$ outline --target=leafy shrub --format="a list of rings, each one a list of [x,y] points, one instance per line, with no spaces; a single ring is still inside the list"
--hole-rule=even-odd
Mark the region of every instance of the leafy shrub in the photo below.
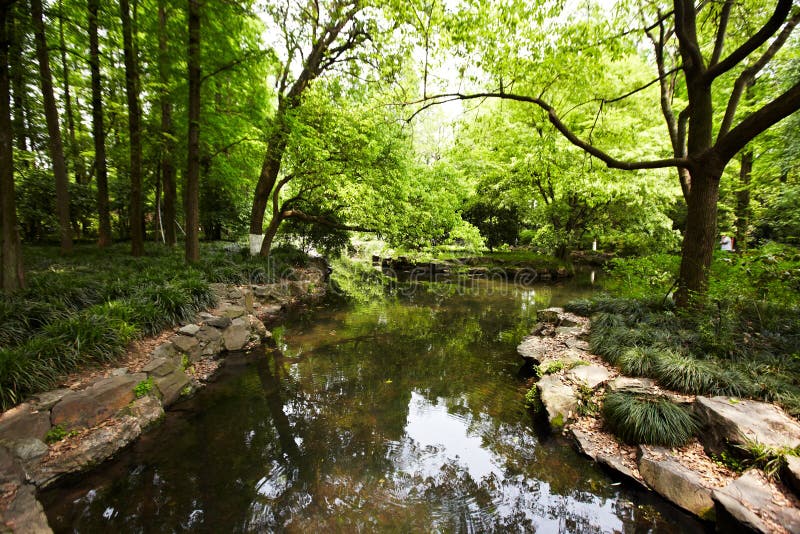
[[[662,385],[683,392],[693,394],[704,394],[712,391],[715,384],[715,368],[710,362],[691,356],[687,356],[672,352],[664,351],[658,359],[654,369],[656,377]]]
[[[136,399],[141,398],[145,396],[151,392],[155,384],[152,377],[148,377],[147,379],[143,380],[136,384],[134,388],[134,392]]]
[[[623,373],[632,376],[637,376],[652,377],[663,351],[656,348],[644,346],[638,346],[625,350],[618,359],[618,364]]]
[[[672,447],[683,445],[695,434],[699,427],[696,417],[688,410],[674,403],[664,396],[628,391],[616,391],[606,394],[603,404],[602,412],[605,422],[618,437],[627,443],[661,445]]]

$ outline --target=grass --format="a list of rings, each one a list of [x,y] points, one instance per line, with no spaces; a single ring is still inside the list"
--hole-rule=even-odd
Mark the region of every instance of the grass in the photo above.
[[[27,395],[54,387],[64,375],[83,367],[113,360],[122,354],[131,341],[144,335],[152,335],[178,323],[192,320],[197,312],[215,304],[215,297],[209,285],[213,281],[244,284],[272,282],[288,274],[293,266],[304,265],[307,259],[298,251],[284,247],[275,251],[268,261],[228,251],[214,244],[204,245],[200,263],[190,267],[185,266],[182,250],[148,244],[145,257],[131,258],[127,245],[119,244],[102,251],[91,245],[79,245],[71,257],[59,257],[54,247],[31,247],[25,249],[27,288],[12,295],[0,295],[0,408],[6,409],[23,400]]]
[[[619,439],[631,444],[647,444],[674,447],[683,445],[695,434],[699,427],[697,420],[689,410],[674,403],[664,396],[628,391],[614,391],[606,394],[602,409],[604,421]]]
[[[617,260],[608,277],[617,296],[603,295],[574,301],[565,306],[568,311],[593,318],[589,341],[591,350],[629,375],[653,378],[662,385],[684,393],[743,397],[775,402],[796,417],[800,416],[800,287],[797,281],[800,270],[800,256],[797,249],[776,245],[770,245],[747,254],[718,256],[712,265],[709,293],[699,311],[689,312],[676,309],[667,293],[675,278],[663,277],[662,267],[669,270],[677,267],[660,257]]]

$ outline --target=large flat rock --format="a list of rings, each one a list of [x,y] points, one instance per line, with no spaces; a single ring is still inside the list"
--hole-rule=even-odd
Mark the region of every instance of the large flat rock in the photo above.
[[[592,389],[596,388],[600,385],[605,383],[611,378],[611,373],[605,367],[594,364],[588,365],[580,365],[567,372],[567,377],[574,381],[582,383]]]
[[[570,431],[579,451],[599,464],[620,475],[626,479],[642,487],[646,487],[639,474],[627,465],[622,455],[606,452],[601,445],[596,441],[592,435],[582,430],[572,427]]]
[[[800,445],[800,424],[789,416],[780,408],[772,404],[750,400],[741,400],[723,396],[709,397],[697,396],[693,408],[704,426],[700,438],[707,451],[712,454],[719,454],[729,446],[746,445],[749,440],[774,448],[786,447],[794,448]]]
[[[146,373],[137,373],[110,377],[98,381],[88,388],[84,390],[72,392],[64,396],[53,408],[51,414],[51,421],[53,425],[61,425],[67,429],[93,426],[115,414],[135,399],[134,389],[137,384],[147,378]]]
[[[163,405],[168,407],[179,399],[184,388],[190,384],[190,380],[182,368],[174,368],[172,372],[168,374],[155,379],[155,384],[162,396]]]
[[[551,427],[562,427],[576,411],[578,404],[576,395],[572,388],[568,384],[564,383],[558,375],[546,375],[536,383],[540,393],[541,400],[545,407]]]
[[[718,532],[794,533],[800,533],[800,510],[783,495],[777,487],[769,482],[759,470],[751,469],[736,480],[724,487],[713,492],[713,499],[716,505],[717,526]]]
[[[250,330],[248,322],[245,318],[238,317],[232,321],[231,325],[222,332],[224,348],[229,351],[241,350],[248,342],[250,334]]]
[[[49,410],[45,409],[40,410],[32,403],[26,402],[4,412],[0,418],[0,441],[13,441],[26,438],[32,438],[43,439],[45,435],[51,427]]]
[[[142,433],[139,419],[130,415],[125,415],[110,425],[97,427],[82,435],[75,442],[73,447],[62,450],[56,454],[50,453],[28,474],[30,480],[40,488],[47,487],[66,474],[81,472],[99,464],[127,445]]]
[[[704,484],[700,476],[678,462],[673,456],[669,449],[654,446],[640,445],[639,471],[646,484],[666,499],[681,508],[699,517],[709,520],[714,519],[714,503],[712,499],[713,489]]]

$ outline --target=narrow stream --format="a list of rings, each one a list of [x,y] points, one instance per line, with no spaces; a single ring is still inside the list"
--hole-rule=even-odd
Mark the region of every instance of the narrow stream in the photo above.
[[[40,495],[56,532],[386,532],[703,532],[703,526],[656,497],[616,481],[575,452],[565,439],[542,432],[522,404],[525,386],[515,345],[533,323],[536,309],[561,303],[591,290],[587,280],[563,284],[526,287],[487,282],[458,290],[439,285],[361,304],[322,305],[290,319],[286,329],[277,331],[279,350],[263,348],[247,356],[231,356],[216,382],[166,415],[166,420],[118,457],[79,479]]]

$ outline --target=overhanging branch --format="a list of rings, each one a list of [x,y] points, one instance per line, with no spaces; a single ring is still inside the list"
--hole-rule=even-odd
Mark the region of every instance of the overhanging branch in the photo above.
[[[418,104],[423,102],[425,103],[407,119],[408,122],[425,109],[451,101],[496,98],[529,103],[533,104],[547,112],[549,121],[569,142],[602,161],[610,168],[625,170],[632,170],[666,168],[678,167],[683,168],[690,168],[691,162],[686,158],[671,158],[647,161],[623,161],[615,158],[580,138],[565,125],[559,117],[554,108],[540,98],[507,93],[476,93],[472,94],[452,93],[445,93],[407,104]]]

